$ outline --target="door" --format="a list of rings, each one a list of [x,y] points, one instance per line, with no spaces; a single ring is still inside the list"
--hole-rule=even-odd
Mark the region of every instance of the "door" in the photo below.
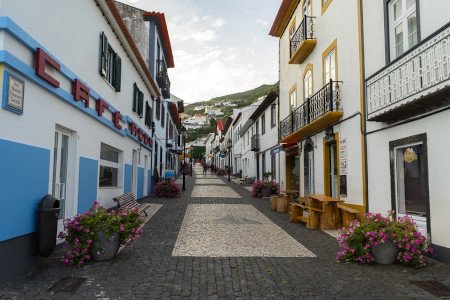
[[[138,152],[137,150],[133,150],[132,165],[132,191],[135,196],[136,198],[137,196],[137,183],[138,165]]]
[[[427,167],[425,149],[422,141],[414,144],[405,145],[394,148],[395,160],[395,184],[397,217],[401,217],[407,215],[415,221],[419,231],[430,240],[427,211],[429,205],[428,190]]]
[[[315,193],[314,188],[314,152],[312,151],[307,151],[306,154],[307,166],[307,170],[306,175],[307,181],[305,195],[310,195]]]
[[[259,181],[260,178],[260,170],[259,159],[259,155],[257,155],[256,158],[256,176]]]
[[[74,207],[73,198],[70,193],[71,187],[69,184],[69,174],[73,167],[70,162],[71,150],[70,152],[71,142],[71,133],[59,128],[55,130],[54,142],[52,186],[52,195],[58,199],[59,199],[61,208],[58,223],[58,232],[63,231],[63,219],[73,217],[74,213]]]
[[[331,144],[330,143],[329,149],[330,175],[329,173],[330,178],[329,183],[330,181],[330,185],[331,197],[337,198],[338,196],[338,183],[337,162],[336,144],[335,142]]]

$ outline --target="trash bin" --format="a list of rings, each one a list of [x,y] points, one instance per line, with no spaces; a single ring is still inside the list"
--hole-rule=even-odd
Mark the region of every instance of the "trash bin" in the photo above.
[[[58,220],[60,209],[60,200],[49,194],[42,198],[38,205],[37,210],[37,250],[40,255],[44,257],[49,257],[53,252],[56,246],[57,232]]]

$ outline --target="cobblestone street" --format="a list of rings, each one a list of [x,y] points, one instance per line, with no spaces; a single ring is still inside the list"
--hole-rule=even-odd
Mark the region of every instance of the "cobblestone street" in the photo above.
[[[182,197],[177,199],[148,198],[144,201],[157,205],[151,206],[150,220],[145,224],[143,237],[132,247],[128,247],[121,251],[113,261],[100,263],[91,262],[81,268],[59,266],[60,252],[55,254],[48,260],[30,273],[17,277],[0,291],[0,298],[78,298],[126,299],[133,298],[157,299],[162,298],[289,298],[293,299],[314,297],[323,298],[414,298],[431,299],[432,295],[411,283],[412,280],[436,280],[450,286],[450,266],[429,259],[427,268],[417,269],[400,265],[384,266],[378,265],[364,266],[351,263],[339,263],[334,259],[338,246],[332,232],[306,230],[305,225],[289,223],[288,214],[271,212],[268,198],[252,198],[249,191],[235,182],[228,183],[225,176],[201,175],[200,169],[196,168],[197,175],[186,177],[187,188]],[[86,279],[82,285],[72,293],[57,293],[46,291],[62,277],[81,277]]]

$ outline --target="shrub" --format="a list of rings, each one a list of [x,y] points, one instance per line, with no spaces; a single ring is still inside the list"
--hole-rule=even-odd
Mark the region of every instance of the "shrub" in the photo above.
[[[275,182],[274,181],[270,181],[256,180],[252,185],[252,196],[255,197],[262,197],[262,189],[267,188],[269,192],[269,196],[270,195],[278,194],[279,189],[279,185]]]
[[[60,232],[58,237],[65,240],[65,252],[62,261],[62,265],[76,265],[80,267],[87,261],[91,259],[93,245],[98,242],[98,234],[101,230],[107,238],[112,238],[112,234],[119,233],[119,242],[121,246],[134,241],[142,235],[142,230],[141,226],[143,221],[137,210],[125,212],[117,212],[113,211],[109,212],[104,208],[100,206],[95,202],[92,208],[86,213],[64,220],[64,232]]]
[[[394,212],[390,212],[386,218],[379,214],[367,213],[361,221],[356,220],[350,223],[348,227],[342,229],[338,241],[341,249],[337,255],[337,259],[343,261],[352,261],[364,264],[373,262],[373,257],[371,253],[371,248],[385,242],[390,239],[396,244],[399,250],[397,261],[406,264],[410,264],[417,267],[425,266],[425,261],[424,254],[428,252],[432,253],[432,248],[427,245],[426,239],[417,229],[413,220],[409,216],[402,217],[395,221],[392,217]]]
[[[160,197],[167,198],[176,198],[180,196],[181,194],[181,186],[174,180],[172,179],[168,179],[170,180],[162,180],[158,182],[155,186],[155,194]]]

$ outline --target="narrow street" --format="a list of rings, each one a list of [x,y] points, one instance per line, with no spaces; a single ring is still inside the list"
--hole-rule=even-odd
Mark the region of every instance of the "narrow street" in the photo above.
[[[86,298],[118,299],[141,298],[149,299],[168,298],[234,298],[273,297],[296,298],[307,297],[348,298],[363,298],[410,297],[431,299],[432,295],[412,284],[410,280],[437,280],[445,284],[450,284],[450,266],[429,259],[427,268],[417,269],[396,264],[389,266],[374,265],[366,266],[353,263],[339,263],[334,259],[338,246],[332,232],[306,230],[305,225],[289,223],[288,214],[272,212],[267,198],[251,198],[249,190],[232,181],[229,185],[225,178],[203,173],[198,166],[193,177],[186,176],[187,187],[182,198],[168,199],[147,198],[146,202],[153,203],[148,210],[150,219],[145,226],[143,235],[134,246],[125,248],[113,261],[100,263],[92,262],[81,268],[60,266],[61,249],[42,265],[27,274],[18,277],[0,291],[0,299],[14,298]],[[50,288],[63,277],[81,277],[80,287],[67,285],[64,289]]]

